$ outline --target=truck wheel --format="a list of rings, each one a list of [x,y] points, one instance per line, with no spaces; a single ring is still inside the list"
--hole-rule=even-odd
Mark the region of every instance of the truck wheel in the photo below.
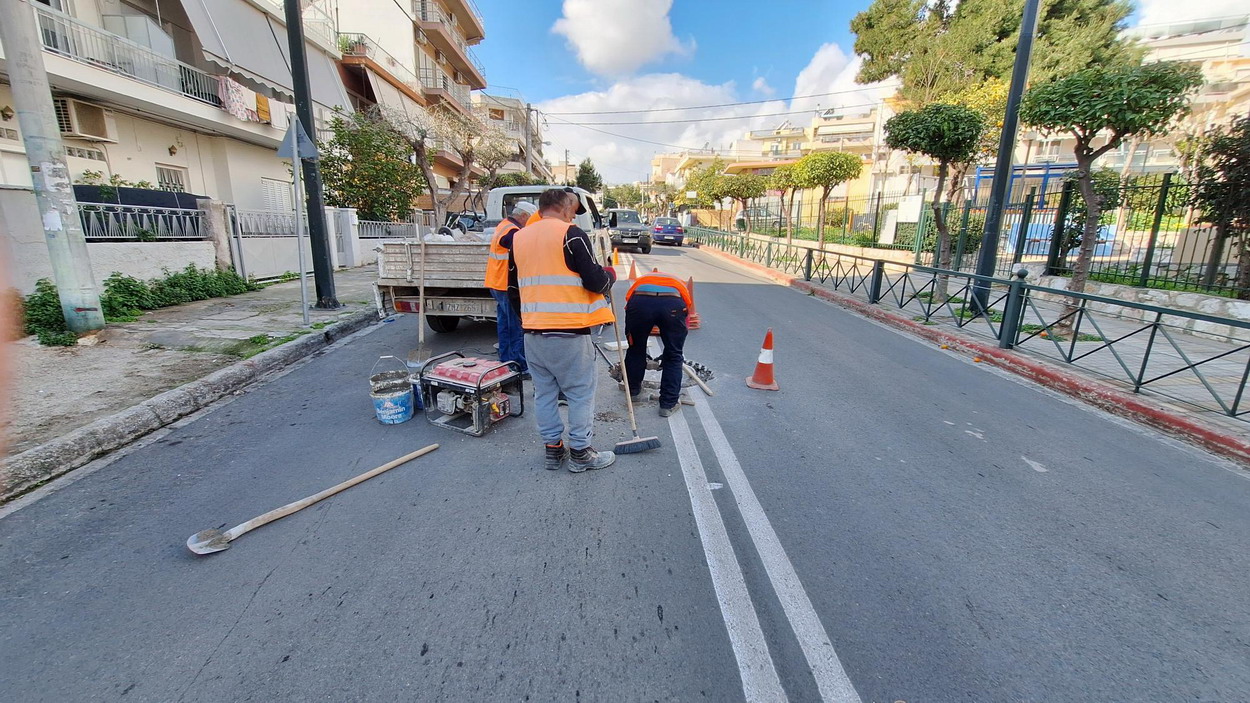
[[[426,316],[427,323],[432,330],[438,333],[449,333],[456,330],[460,322],[461,318],[456,316],[430,315],[432,316]]]

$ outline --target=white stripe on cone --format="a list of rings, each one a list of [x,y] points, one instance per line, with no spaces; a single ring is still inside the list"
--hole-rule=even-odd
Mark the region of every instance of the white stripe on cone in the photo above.
[[[773,349],[762,349],[758,358],[758,363],[767,364],[773,364]]]

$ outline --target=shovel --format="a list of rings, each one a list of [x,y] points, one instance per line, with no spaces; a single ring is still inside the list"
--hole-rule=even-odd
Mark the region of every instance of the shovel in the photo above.
[[[229,548],[231,542],[246,533],[291,514],[405,463],[440,448],[438,444],[432,444],[318,493],[273,510],[238,525],[224,532],[217,529],[210,529],[199,532],[188,538],[187,547],[193,552],[200,555],[223,551]]]

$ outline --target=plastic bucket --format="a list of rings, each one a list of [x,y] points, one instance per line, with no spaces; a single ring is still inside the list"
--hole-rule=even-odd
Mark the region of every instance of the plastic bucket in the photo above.
[[[384,424],[399,424],[407,421],[412,418],[414,411],[414,396],[412,388],[408,385],[407,389],[387,392],[371,393],[375,411],[378,421]]]

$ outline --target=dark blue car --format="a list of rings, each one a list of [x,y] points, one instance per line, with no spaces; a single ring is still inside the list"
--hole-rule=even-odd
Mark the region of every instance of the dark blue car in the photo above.
[[[669,217],[659,217],[654,220],[652,236],[653,241],[658,244],[670,244],[678,246],[682,246],[684,239],[684,229],[677,219]]]

